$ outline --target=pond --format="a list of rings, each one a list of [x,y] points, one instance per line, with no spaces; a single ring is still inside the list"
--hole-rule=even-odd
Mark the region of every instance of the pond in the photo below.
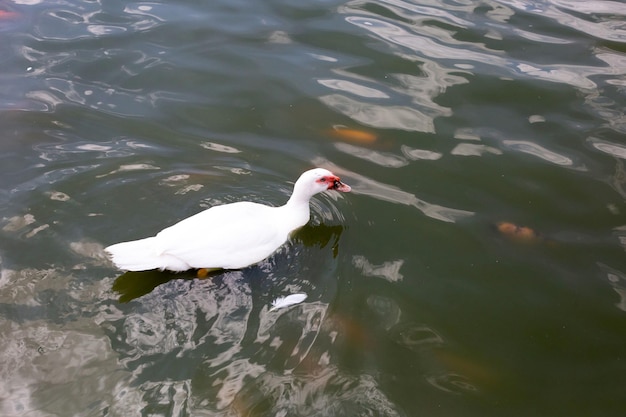
[[[626,116],[626,5],[617,1],[540,0],[205,1],[135,2],[10,0],[0,3],[1,70],[0,117],[0,379],[0,415],[14,416],[621,416],[626,408]],[[320,193],[311,200],[311,220],[267,260],[240,270],[218,271],[201,280],[194,272],[120,272],[102,250],[113,243],[146,237],[208,207],[245,200],[276,206],[285,204],[300,173],[315,166],[330,169],[352,187],[352,193]],[[302,292],[308,297],[301,303],[270,311],[275,299]]]

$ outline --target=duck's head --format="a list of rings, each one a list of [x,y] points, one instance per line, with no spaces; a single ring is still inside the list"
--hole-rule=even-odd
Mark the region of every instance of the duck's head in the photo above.
[[[295,186],[295,190],[301,189],[311,196],[320,192],[328,190],[333,190],[341,192],[351,192],[351,187],[341,181],[340,177],[334,174],[330,171],[322,168],[314,168],[303,173],[296,182]]]

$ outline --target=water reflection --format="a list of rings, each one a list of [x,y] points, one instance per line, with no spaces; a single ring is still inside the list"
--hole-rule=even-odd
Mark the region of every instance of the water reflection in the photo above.
[[[567,0],[556,0],[550,3],[536,2],[529,3],[516,0],[503,0],[502,3],[508,4],[513,8],[530,12],[552,19],[566,27],[570,27],[596,37],[617,42],[622,42],[626,40],[626,31],[623,26],[618,24],[619,17],[626,16],[626,9],[622,3],[609,1],[596,1],[582,2]]]
[[[63,140],[63,143],[47,143],[34,145],[33,149],[38,152],[38,157],[43,160],[48,161],[63,161],[71,158],[98,159],[114,157],[120,158],[130,156],[139,152],[155,148],[152,146],[135,139],[125,138],[115,138],[109,141],[104,141],[96,143],[77,140],[66,134],[55,131],[46,132],[51,136]]]
[[[176,18],[193,16],[184,5],[158,5],[152,2],[120,8],[115,6],[104,7],[98,2],[52,4],[34,17],[33,31],[20,40],[19,51],[22,57],[28,61],[28,67],[16,77],[20,85],[19,89],[10,88],[9,95],[20,95],[11,104],[12,109],[53,112],[61,105],[73,104],[120,116],[144,116],[152,114],[164,101],[177,100],[188,102],[190,98],[157,89],[148,89],[137,85],[137,77],[143,78],[147,72],[167,72],[171,65],[164,57],[164,51],[158,41],[145,49],[129,48],[128,37],[142,32],[153,31]],[[98,76],[108,70],[115,70],[115,80],[103,80]],[[57,46],[67,42],[82,43],[83,48],[61,48]]]
[[[411,131],[430,132],[434,131],[433,119],[417,110],[408,107],[396,106],[388,106],[371,103],[365,103],[342,95],[333,94],[320,97],[321,101],[332,109],[347,116],[356,121],[366,126],[370,126],[380,128],[399,129]]]
[[[608,141],[597,138],[590,137],[592,138],[588,138],[588,142],[595,148],[601,151],[621,159],[626,159],[626,146],[617,143],[613,143]]]
[[[11,384],[3,384],[0,389],[3,400],[0,405],[4,415],[21,415],[39,410],[58,415],[68,415],[101,405],[106,400],[100,395],[100,400],[93,402],[99,392],[106,386],[113,391],[116,384],[125,379],[125,372],[110,373],[106,370],[118,369],[116,356],[111,350],[109,340],[92,320],[101,306],[108,282],[98,282],[86,285],[78,284],[73,274],[54,268],[45,269],[23,268],[16,270],[9,269],[5,263],[0,262],[1,271],[0,314],[3,318],[2,323],[0,376]],[[72,397],[73,401],[66,401],[68,396]]]
[[[623,311],[626,311],[626,274],[620,271],[603,264],[599,264],[600,268],[606,273],[608,281],[613,289],[618,295],[619,299],[615,304],[617,308]]]
[[[365,276],[369,276],[380,277],[391,282],[402,281],[403,275],[399,272],[405,260],[398,260],[385,262],[380,265],[372,265],[364,256],[354,256],[352,261],[355,267],[361,270],[361,273]]]
[[[513,59],[505,56],[499,48],[490,48],[484,44],[459,40],[460,36],[454,34],[453,30],[443,30],[437,26],[424,24],[420,25],[409,24],[396,19],[382,19],[378,14],[365,12],[356,7],[352,8],[348,5],[341,10],[346,15],[346,21],[355,25],[389,43],[392,47],[397,45],[406,48],[415,54],[415,59],[424,60],[428,58],[439,63],[446,62],[463,69],[484,69],[485,65],[492,67],[494,71],[504,76],[516,76],[523,75],[552,82],[568,84],[581,89],[593,89],[598,86],[590,77],[603,74],[624,76],[626,67],[618,63],[625,59],[619,54],[603,50],[597,52],[596,56],[609,64],[605,66],[572,65],[560,63],[552,65]],[[532,8],[525,2],[510,1],[490,3],[492,9],[486,15],[500,21],[506,21],[513,15],[516,8],[549,16],[566,27],[572,27],[596,36],[617,41],[624,39],[623,30],[614,30],[619,20],[609,19],[601,24],[591,23],[576,17],[567,11],[551,5],[533,3]],[[406,1],[384,1],[395,13],[408,19],[412,22],[429,18],[462,32],[475,30],[475,23],[458,17],[474,11],[475,5],[459,5],[452,7],[447,4],[436,4],[440,7],[419,7]],[[533,42],[555,45],[572,42],[532,32],[532,37],[529,32],[507,26],[495,25],[487,35],[491,39],[501,39],[496,31],[500,28]],[[566,2],[571,10],[578,8],[571,3]],[[451,14],[448,10],[455,10]]]
[[[571,166],[574,164],[571,158],[548,150],[538,144],[526,141],[508,140],[504,140],[502,144],[514,150],[532,155],[540,158],[544,160],[558,165],[567,166]],[[578,168],[581,169],[585,168]]]
[[[296,415],[380,415],[392,417],[406,416],[381,390],[375,378],[367,374],[353,375],[333,366],[328,366],[313,375],[282,376],[270,373],[264,373],[246,383],[233,401],[232,410],[236,415],[256,417],[264,416],[268,413],[281,417]]]
[[[407,165],[408,161],[403,157],[390,153],[385,153],[345,143],[336,143],[335,147],[339,150],[353,156],[376,164],[384,167],[397,168]]]
[[[113,289],[122,292],[125,304],[116,304],[110,297],[111,279],[89,283],[60,269],[11,271],[3,266],[1,277],[0,315],[9,319],[3,322],[1,377],[13,381],[2,390],[3,398],[11,398],[2,408],[9,415],[37,409],[60,415],[74,414],[86,410],[139,410],[155,412],[161,407],[176,408],[181,412],[195,414],[203,409],[227,415],[233,410],[249,415],[243,400],[254,403],[246,394],[256,377],[258,382],[278,371],[280,376],[317,366],[318,359],[329,354],[314,349],[325,322],[327,301],[312,301],[270,314],[267,308],[277,291],[299,287],[311,295],[312,299],[332,297],[333,266],[342,226],[310,226],[303,229],[294,240],[295,253],[283,252],[277,255],[282,261],[273,261],[241,271],[227,271],[206,280],[198,280],[184,274],[148,273],[123,276],[112,283]],[[76,270],[91,273],[101,257],[101,247],[91,242],[75,242],[72,249],[92,261],[91,268]],[[362,396],[344,392],[346,404],[358,403]],[[324,252],[301,253],[300,244],[318,247]],[[293,403],[280,400],[275,403],[276,408],[292,407]],[[84,401],[57,401],[75,395],[84,397]],[[319,391],[319,406],[323,406],[326,390]],[[279,379],[273,379],[265,388],[274,390]],[[305,261],[309,256],[317,259],[316,265]],[[303,268],[295,278],[293,269]],[[96,391],[100,393],[99,400],[94,402]],[[343,373],[336,371],[334,379]],[[153,286],[151,293],[144,290]]]
[[[87,3],[73,4],[67,3],[63,4],[63,8],[50,8],[40,15],[36,33],[44,39],[53,40],[67,40],[90,39],[94,35],[101,37],[120,35],[132,30],[139,31],[151,29],[165,21],[165,17],[158,14],[174,16],[179,7],[172,5],[166,7],[152,3],[146,3],[124,7],[124,9],[112,6],[103,8],[99,2],[89,2]],[[120,22],[116,26],[115,22]]]
[[[324,80],[317,80],[320,84],[334,90],[342,91],[363,97],[370,98],[390,98],[387,94],[377,89],[365,86],[351,81],[335,79],[326,79]]]
[[[451,150],[451,155],[462,156],[481,156],[485,154],[491,154],[500,155],[503,153],[499,149],[482,144],[461,143]]]

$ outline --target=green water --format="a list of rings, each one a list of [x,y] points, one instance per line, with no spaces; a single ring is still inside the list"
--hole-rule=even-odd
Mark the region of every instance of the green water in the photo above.
[[[626,409],[626,198],[624,90],[626,83],[626,5],[609,1],[352,1],[73,2],[16,0],[0,3],[0,208],[0,415],[13,416],[622,416]],[[299,173],[315,165],[331,169],[354,189],[350,194],[322,193],[312,200],[312,220],[272,257],[244,270],[219,272],[202,281],[190,273],[147,272],[120,274],[103,254],[103,246],[144,237],[212,205],[247,200],[279,205],[285,202]],[[274,298],[302,292],[309,297],[300,305],[269,312]]]

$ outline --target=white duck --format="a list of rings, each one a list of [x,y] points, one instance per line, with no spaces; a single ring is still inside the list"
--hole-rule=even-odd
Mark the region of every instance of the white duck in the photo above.
[[[325,169],[315,168],[303,173],[295,183],[292,195],[285,205],[278,207],[273,207],[252,202],[239,202],[212,207],[177,223],[161,231],[155,236],[133,241],[119,243],[105,248],[118,268],[123,270],[138,271],[156,269],[176,271],[185,271],[191,269],[236,269],[243,268],[261,261],[270,255],[286,242],[291,232],[306,224],[310,218],[309,201],[313,195],[326,190],[349,192],[351,187],[341,182],[339,177]]]

